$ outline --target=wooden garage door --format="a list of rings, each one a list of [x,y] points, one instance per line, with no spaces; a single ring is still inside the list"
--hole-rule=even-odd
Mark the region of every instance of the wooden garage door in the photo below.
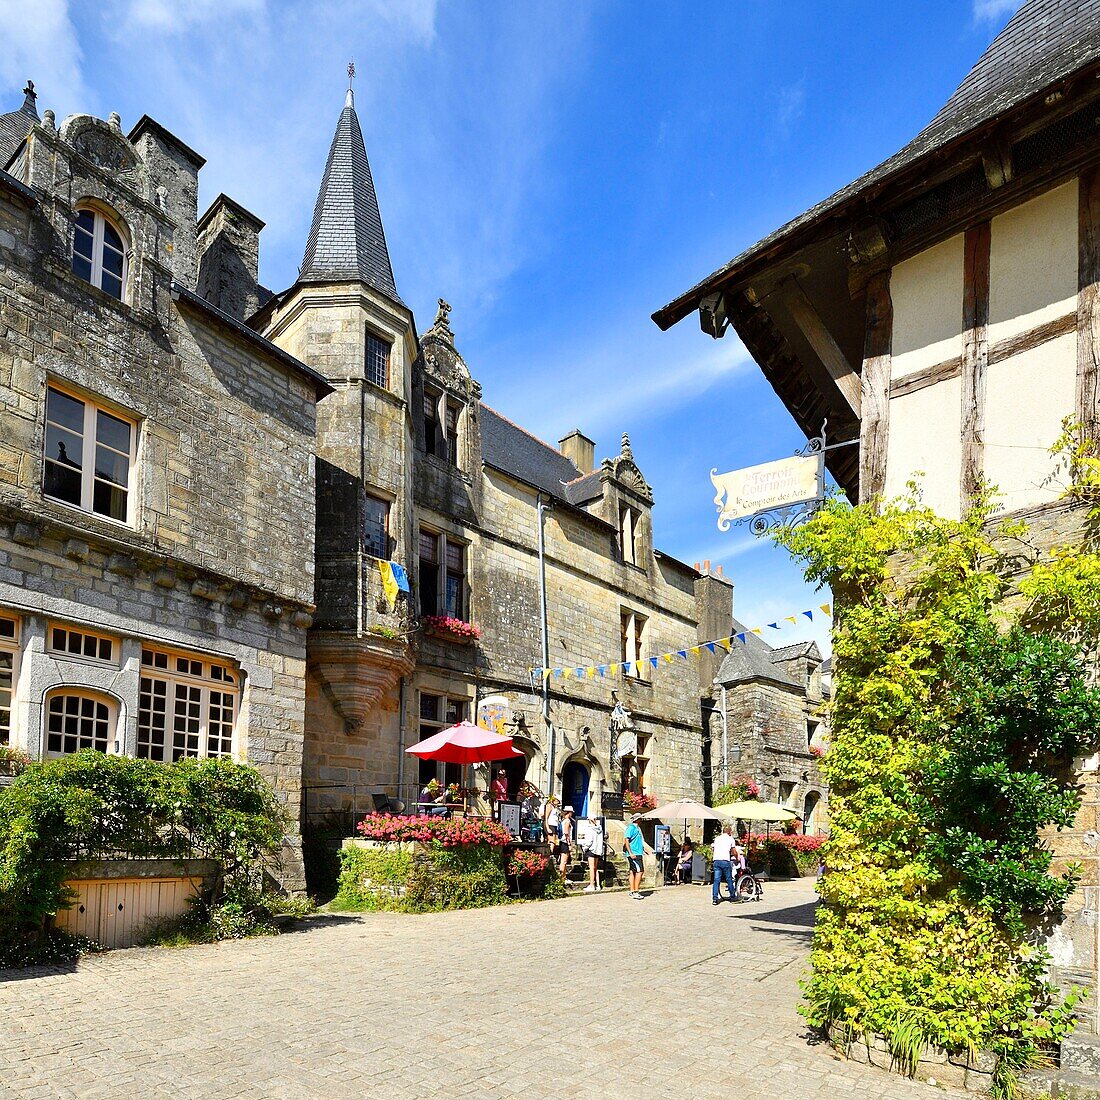
[[[77,896],[71,908],[57,912],[56,925],[74,934],[82,935],[106,947],[132,947],[147,922],[183,915],[187,910],[189,898],[198,894],[199,880],[192,878],[134,879],[74,880],[65,883]]]

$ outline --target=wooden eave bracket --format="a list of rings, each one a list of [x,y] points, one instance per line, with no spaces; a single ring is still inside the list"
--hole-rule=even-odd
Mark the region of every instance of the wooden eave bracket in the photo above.
[[[776,288],[776,295],[787,309],[792,319],[835,385],[836,389],[857,420],[860,416],[861,404],[861,387],[860,376],[844,354],[800,284],[795,278],[789,278]]]
[[[996,189],[1012,181],[1014,174],[1011,145],[1003,135],[994,139],[982,149],[980,157],[987,184],[992,189]]]

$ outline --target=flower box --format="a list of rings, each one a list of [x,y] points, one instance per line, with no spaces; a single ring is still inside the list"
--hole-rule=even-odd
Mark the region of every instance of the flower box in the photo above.
[[[473,644],[480,639],[480,629],[472,624],[450,616],[426,616],[421,620],[425,635],[439,638],[457,644]]]

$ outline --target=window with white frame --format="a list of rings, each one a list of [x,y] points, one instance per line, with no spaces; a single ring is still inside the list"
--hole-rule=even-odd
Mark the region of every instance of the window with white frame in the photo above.
[[[373,334],[368,333],[366,339],[366,376],[368,381],[383,388],[389,388],[389,364],[391,345]]]
[[[422,740],[466,719],[469,713],[469,700],[421,691],[419,695],[419,739]],[[434,778],[445,785],[462,782],[462,765],[448,763],[440,764],[435,761],[421,760],[419,768],[419,780],[421,788]]]
[[[47,387],[43,489],[45,496],[120,522],[129,522],[129,501],[137,431],[136,423],[97,405],[92,401],[51,385]]]
[[[381,559],[389,559],[389,520],[390,506],[389,502],[377,497],[367,494],[364,499],[363,524],[363,552]]]
[[[0,613],[0,747],[12,744],[12,715],[19,650],[19,619]]]
[[[81,628],[51,625],[47,640],[47,648],[51,653],[116,664],[117,639]]]
[[[118,751],[114,734],[117,711],[113,701],[91,692],[76,690],[64,690],[48,697],[46,709],[46,750],[48,755],[55,756],[65,755],[84,749],[92,749],[104,753]]]
[[[629,671],[624,670],[624,674],[642,680],[645,674],[642,657],[643,638],[646,620],[643,616],[623,608],[621,612],[621,659],[624,664],[628,663],[632,666]]]
[[[127,275],[127,250],[121,230],[99,210],[91,208],[77,209],[73,241],[72,272],[116,299],[123,300]]]
[[[167,762],[184,758],[229,757],[233,755],[235,721],[239,708],[239,674],[226,664],[196,655],[145,647],[142,651],[139,699],[137,757]]]
[[[638,511],[623,504],[620,508],[620,520],[619,527],[621,556],[624,562],[633,565],[637,565],[637,529],[640,516]]]
[[[467,613],[466,546],[441,534],[421,529],[419,535],[419,592],[421,613],[425,615],[445,615],[464,620]]]

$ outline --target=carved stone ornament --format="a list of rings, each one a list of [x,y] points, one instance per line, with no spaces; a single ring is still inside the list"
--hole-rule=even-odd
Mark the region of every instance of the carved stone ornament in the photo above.
[[[621,452],[617,458],[605,460],[604,469],[614,480],[647,500],[652,500],[652,491],[634,460],[629,437],[625,432],[622,437]]]
[[[69,116],[63,123],[60,136],[77,153],[101,169],[114,173],[126,172],[135,168],[138,162],[135,152],[125,137],[108,123],[88,115]]]

